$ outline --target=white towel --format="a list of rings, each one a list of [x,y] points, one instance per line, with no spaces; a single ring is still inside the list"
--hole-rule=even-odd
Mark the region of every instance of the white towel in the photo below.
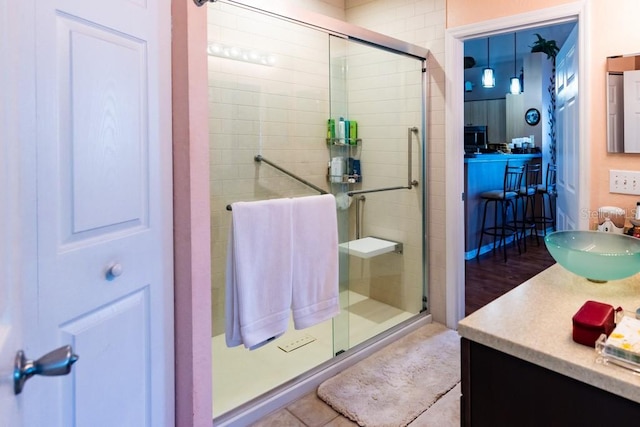
[[[293,199],[292,231],[293,235],[293,287],[292,306],[295,329],[303,329],[332,318],[339,313],[338,231],[337,226],[336,199],[332,194],[304,197]]]
[[[226,286],[225,329],[227,346],[232,347],[242,344],[249,349],[255,349],[280,336],[286,331],[290,315],[292,284],[292,236],[291,227],[292,205],[291,199],[275,199],[255,202],[238,202],[232,204],[232,224],[230,228],[228,244]]]

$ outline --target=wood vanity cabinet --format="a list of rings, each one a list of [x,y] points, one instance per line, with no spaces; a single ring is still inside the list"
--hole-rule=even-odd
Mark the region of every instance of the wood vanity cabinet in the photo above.
[[[461,409],[461,425],[479,427],[520,426],[593,426],[638,425],[640,421],[640,404],[494,349],[465,338],[461,338],[462,384]]]

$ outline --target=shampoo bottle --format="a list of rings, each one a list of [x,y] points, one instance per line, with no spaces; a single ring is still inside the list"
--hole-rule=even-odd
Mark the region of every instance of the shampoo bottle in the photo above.
[[[345,159],[342,157],[332,157],[330,165],[330,181],[334,183],[339,183],[343,181],[343,176],[345,173]]]
[[[345,122],[343,117],[341,117],[339,118],[338,127],[338,133],[337,137],[343,141],[341,142],[344,142],[345,134]]]

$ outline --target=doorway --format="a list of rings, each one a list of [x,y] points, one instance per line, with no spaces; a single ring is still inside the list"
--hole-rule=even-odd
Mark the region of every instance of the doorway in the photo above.
[[[522,161],[541,165],[538,184],[543,183],[548,165],[565,156],[555,156],[556,144],[552,134],[555,130],[555,115],[550,114],[550,106],[555,98],[555,89],[556,59],[544,52],[533,53],[533,47],[543,42],[550,47],[552,42],[560,49],[571,45],[573,40],[570,36],[577,25],[575,20],[558,24],[539,26],[465,40],[464,45],[465,69],[464,120],[465,130],[472,126],[488,129],[488,138],[483,148],[484,154],[465,154],[465,168],[470,168],[465,176],[469,180],[472,172],[495,173],[498,169],[491,166],[497,159],[490,154],[495,151],[512,164]],[[538,236],[535,240],[529,237],[523,246],[522,256],[509,256],[508,264],[504,262],[497,251],[491,249],[492,241],[486,239],[477,257],[481,205],[476,193],[469,193],[478,184],[468,184],[467,189],[465,264],[465,314],[468,315],[547,268],[555,262],[541,240],[552,228],[536,229]],[[483,87],[480,81],[481,71],[488,67],[494,69],[497,77],[494,87]],[[524,110],[533,107],[542,112],[542,119],[534,124],[524,122]],[[531,147],[525,150],[510,144],[514,138],[529,138]],[[523,89],[513,93],[509,92],[510,76],[517,77]],[[510,243],[506,249],[515,255],[515,243]],[[558,210],[548,207],[545,217]],[[487,49],[488,45],[492,47],[490,64]],[[516,153],[508,156],[504,152]],[[484,164],[483,157],[488,159]]]
[[[446,118],[447,136],[452,141],[463,141],[464,114],[462,106],[464,86],[463,63],[465,40],[538,26],[573,21],[579,26],[586,13],[584,6],[579,4],[573,4],[562,8],[546,9],[447,30],[445,37],[448,55],[446,69],[449,80],[447,103],[449,113]],[[447,244],[447,324],[453,327],[465,314],[465,296],[464,247],[464,227],[448,227]],[[448,218],[454,223],[464,223],[464,173],[459,163],[464,156],[463,143],[457,144],[447,144],[446,151],[447,156],[446,181],[447,194],[460,195],[462,197],[448,197],[447,204]],[[588,173],[588,166],[585,153],[581,153],[576,166],[581,177]],[[586,109],[584,97],[579,100],[578,128],[584,129],[583,123]],[[581,71],[582,86],[589,76],[584,72],[585,66],[584,58],[580,58],[578,67]],[[577,48],[586,44],[585,33],[580,32],[578,37]],[[587,199],[585,189],[580,189],[580,198],[583,203]],[[586,221],[581,219],[580,228],[586,227]]]

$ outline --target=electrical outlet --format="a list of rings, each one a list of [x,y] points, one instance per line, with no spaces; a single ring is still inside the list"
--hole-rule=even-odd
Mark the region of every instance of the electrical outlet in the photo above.
[[[635,195],[640,195],[640,171],[610,170],[610,192],[615,193]]]

